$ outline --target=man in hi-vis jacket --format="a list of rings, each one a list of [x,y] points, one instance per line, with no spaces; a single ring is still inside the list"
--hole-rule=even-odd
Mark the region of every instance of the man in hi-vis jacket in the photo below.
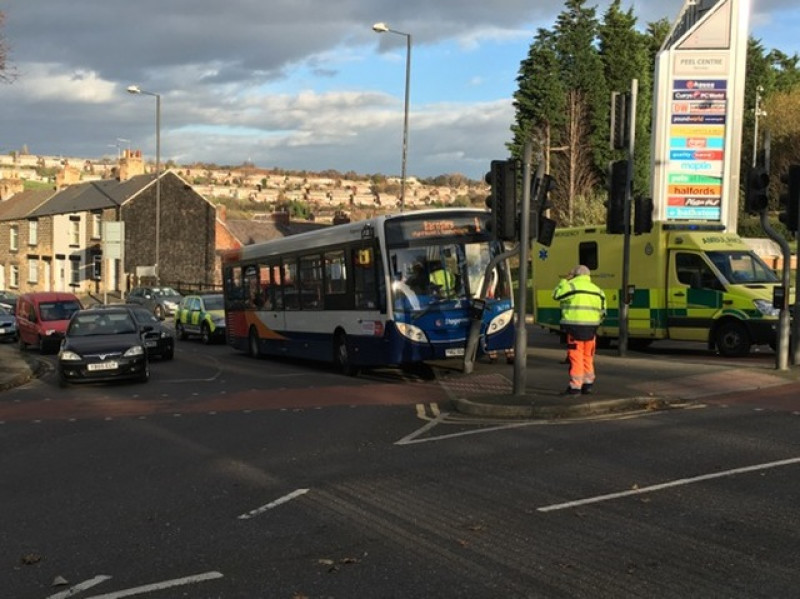
[[[569,367],[569,385],[563,394],[568,395],[591,394],[595,380],[594,357],[596,346],[596,332],[605,314],[605,293],[591,281],[589,268],[583,264],[572,269],[566,277],[560,280],[553,293],[553,298],[560,302],[561,314],[560,322],[562,330],[566,335],[567,340]]]

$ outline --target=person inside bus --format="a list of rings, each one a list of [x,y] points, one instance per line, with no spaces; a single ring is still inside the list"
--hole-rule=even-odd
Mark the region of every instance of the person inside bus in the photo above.
[[[425,271],[425,268],[423,264],[420,260],[416,260],[411,267],[411,272],[405,281],[405,283],[411,291],[417,294],[424,294],[428,293],[429,287],[429,279]]]
[[[430,282],[435,288],[438,294],[444,296],[450,296],[455,295],[456,283],[456,276],[446,265],[437,263],[436,268],[431,271],[429,278]]]

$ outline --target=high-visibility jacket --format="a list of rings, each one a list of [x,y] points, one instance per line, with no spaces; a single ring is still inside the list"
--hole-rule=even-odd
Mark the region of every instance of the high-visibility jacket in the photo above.
[[[605,293],[592,282],[589,275],[581,275],[568,279],[561,279],[553,293],[553,298],[561,303],[561,326],[600,326],[605,313]]]
[[[438,269],[430,273],[430,280],[433,284],[441,287],[444,289],[450,290],[454,288],[455,278],[451,271],[444,269]]]

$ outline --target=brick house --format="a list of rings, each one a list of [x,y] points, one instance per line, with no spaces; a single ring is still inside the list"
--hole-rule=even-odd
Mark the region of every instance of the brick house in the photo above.
[[[118,170],[122,179],[107,179],[70,185],[59,191],[23,192],[0,203],[0,287],[18,291],[68,290],[80,294],[125,292],[156,264],[155,248],[156,224],[156,177],[152,174],[142,174],[140,153],[127,153]],[[212,283],[214,278],[215,238],[215,207],[172,170],[160,174],[159,277],[164,284],[185,281]],[[103,256],[103,233],[110,229],[104,223],[123,222],[122,260]]]

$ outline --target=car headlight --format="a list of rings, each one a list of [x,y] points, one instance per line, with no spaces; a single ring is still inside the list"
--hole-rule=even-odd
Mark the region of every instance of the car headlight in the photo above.
[[[166,331],[162,330],[160,333],[160,338],[165,339],[165,338],[169,338],[171,335]]]
[[[774,317],[778,317],[780,310],[774,307],[771,301],[762,299],[758,299],[753,301],[756,308],[762,315]]]
[[[177,305],[175,302],[167,301],[164,302],[166,307],[172,310],[176,309]]]
[[[54,329],[47,329],[44,331],[46,336],[51,336],[57,333],[58,332]]]
[[[417,326],[405,323],[396,322],[395,324],[401,335],[413,341],[423,343],[427,342],[427,338],[424,332]]]
[[[139,356],[144,354],[144,350],[141,345],[137,345],[130,348],[124,353],[124,357],[132,357]]]
[[[486,334],[493,334],[498,332],[509,325],[512,321],[514,315],[513,310],[508,310],[499,314],[492,319],[486,329]]]
[[[82,360],[81,356],[74,352],[69,350],[62,350],[59,355],[59,360],[64,361],[78,361]]]

